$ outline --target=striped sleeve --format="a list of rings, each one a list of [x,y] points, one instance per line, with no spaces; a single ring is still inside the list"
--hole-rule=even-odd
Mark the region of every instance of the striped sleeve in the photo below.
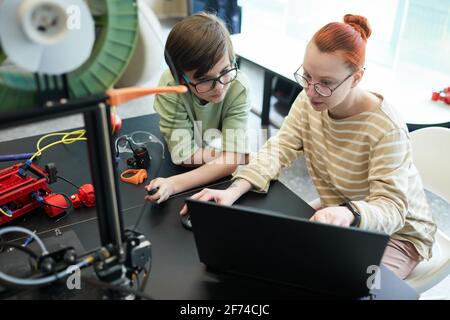
[[[369,194],[364,201],[353,201],[358,208],[361,216],[360,228],[384,233],[391,235],[403,228],[408,210],[408,169],[411,164],[411,151],[407,133],[401,129],[395,129],[384,136],[375,146],[371,151],[370,155],[369,172]]]
[[[297,99],[294,103],[288,115],[285,119],[278,133],[267,141],[255,157],[251,157],[250,163],[245,166],[240,166],[233,175],[234,179],[241,178],[249,181],[252,185],[255,191],[262,192],[268,192],[270,181],[278,177],[281,168],[285,167],[291,164],[295,159],[299,157],[303,149],[303,144],[301,134],[301,100]]]

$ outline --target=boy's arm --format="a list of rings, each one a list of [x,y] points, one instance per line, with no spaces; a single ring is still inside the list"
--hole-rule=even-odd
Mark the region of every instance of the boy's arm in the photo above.
[[[213,148],[209,148],[205,147],[207,148],[202,148],[198,149],[196,153],[190,158],[179,164],[182,166],[188,168],[196,168],[201,166],[212,161],[220,158],[225,156],[225,159],[230,159],[227,163],[234,163],[243,164],[247,164],[248,160],[249,154],[244,154],[232,152],[224,152]],[[246,159],[243,163],[242,158],[242,156]]]
[[[173,193],[177,193],[200,186],[204,185],[212,181],[215,181],[232,174],[240,164],[248,164],[248,156],[249,155],[229,152],[221,152],[218,156],[205,164],[200,166],[195,169],[185,173],[173,176],[168,178],[173,186]],[[204,149],[200,149],[199,152],[203,150]]]

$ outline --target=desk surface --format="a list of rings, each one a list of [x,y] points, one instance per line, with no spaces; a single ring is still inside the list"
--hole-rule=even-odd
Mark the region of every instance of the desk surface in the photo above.
[[[200,262],[197,253],[193,234],[181,226],[178,213],[186,197],[199,190],[192,190],[189,192],[177,195],[160,205],[151,205],[139,224],[138,230],[144,233],[152,243],[153,262],[146,293],[157,299],[207,299],[272,298],[276,299],[287,298],[320,298],[313,293],[230,275],[219,275],[208,272]],[[99,236],[95,209],[80,209],[58,222],[52,221],[41,212],[35,212],[14,223],[36,231],[44,239],[55,240],[55,227],[63,233],[75,232],[85,250],[96,248],[99,244]],[[303,201],[279,182],[274,182],[268,195],[248,193],[237,202],[242,205],[277,211],[289,215],[308,217],[312,214],[312,209]],[[86,146],[82,142],[68,146],[60,146],[48,151],[41,161],[41,165],[50,160],[57,163],[60,175],[68,178],[79,184],[88,182],[89,172]],[[143,205],[144,189],[140,186],[134,186],[120,183],[124,227],[133,227]],[[382,268],[382,290],[372,292],[380,299],[416,299],[417,295],[414,291],[387,269]],[[157,115],[153,115],[125,120],[122,132],[127,133],[133,130],[147,130],[159,136]],[[33,137],[13,142],[0,144],[1,153],[31,151],[37,138]],[[160,175],[165,176],[181,172],[185,169],[174,166],[167,157],[161,167]],[[60,183],[52,185],[55,192],[73,193],[69,186]],[[229,182],[220,182],[213,187],[225,188]],[[18,296],[40,298],[40,294],[28,296]],[[155,154],[154,161],[159,158]]]
[[[423,69],[419,66],[403,65],[399,62],[395,69],[373,63],[369,61],[366,64],[366,72],[360,85],[371,91],[378,92],[387,98],[397,109],[407,124],[440,124],[450,122],[450,106],[442,102],[431,102],[431,95],[433,91],[439,91],[450,84],[450,76]],[[306,42],[283,35],[272,35],[266,33],[262,36],[256,35],[237,34],[231,36],[236,54],[241,57],[273,73],[295,82],[293,74],[302,63],[305,49]]]

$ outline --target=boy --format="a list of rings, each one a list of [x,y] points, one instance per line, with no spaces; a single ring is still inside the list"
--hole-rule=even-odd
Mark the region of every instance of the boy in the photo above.
[[[159,190],[152,195],[146,196],[147,200],[158,203],[164,201],[171,195],[202,185],[229,175],[234,172],[238,165],[245,162],[248,154],[246,139],[247,120],[250,107],[248,83],[246,78],[237,68],[234,52],[229,33],[223,23],[215,15],[200,13],[186,18],[174,26],[169,35],[166,45],[166,52],[172,61],[167,61],[169,65],[173,62],[175,76],[168,70],[162,75],[159,85],[164,86],[177,84],[175,79],[188,86],[189,92],[183,95],[168,94],[156,96],[154,108],[160,115],[160,129],[166,141],[174,163],[196,169],[189,172],[167,178],[156,178],[145,187],[149,190]]]

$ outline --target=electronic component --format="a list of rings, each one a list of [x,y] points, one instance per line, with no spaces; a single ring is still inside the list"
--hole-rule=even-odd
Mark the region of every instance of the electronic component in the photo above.
[[[127,165],[133,168],[138,169],[147,169],[150,165],[150,157],[147,148],[143,147],[140,147],[133,150],[133,157],[127,159]]]

